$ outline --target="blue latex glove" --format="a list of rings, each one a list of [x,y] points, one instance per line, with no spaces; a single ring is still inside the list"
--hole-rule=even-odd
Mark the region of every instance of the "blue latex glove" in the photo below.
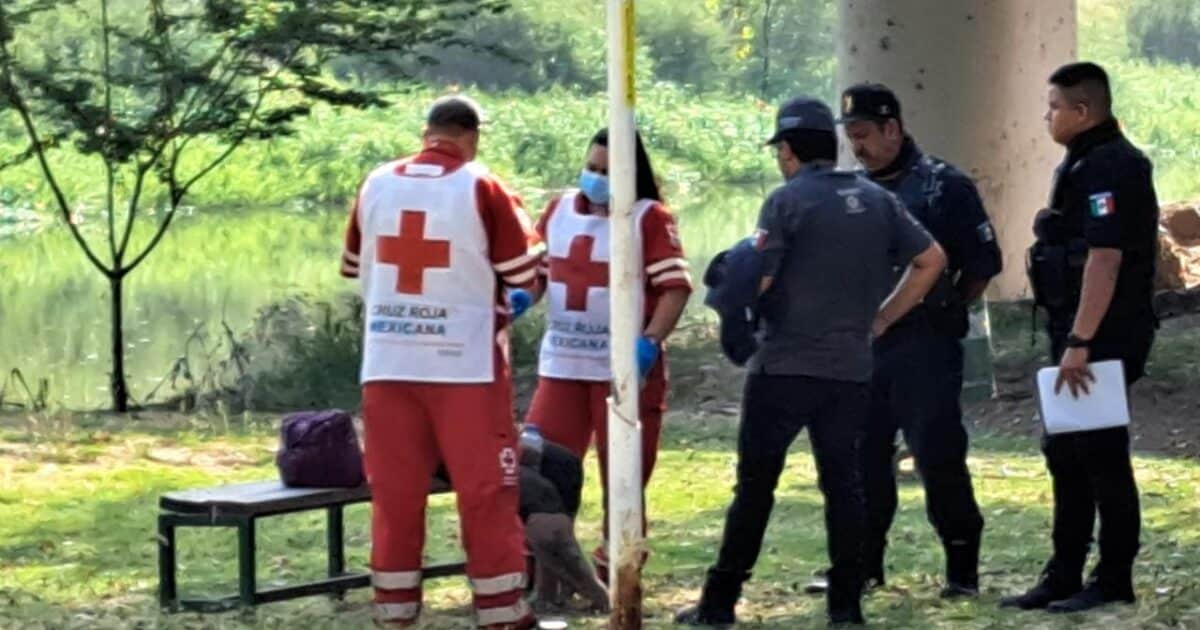
[[[659,347],[653,340],[645,336],[641,336],[637,341],[636,355],[640,376],[644,380],[655,365],[659,356]]]
[[[508,299],[511,306],[511,313],[514,321],[519,318],[532,306],[533,302],[531,294],[527,291],[523,289],[512,289],[508,291]]]

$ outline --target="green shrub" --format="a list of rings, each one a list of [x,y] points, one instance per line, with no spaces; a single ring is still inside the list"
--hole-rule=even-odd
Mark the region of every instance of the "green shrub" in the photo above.
[[[362,353],[363,324],[362,301],[356,293],[344,293],[332,299],[319,299],[307,294],[297,294],[262,307],[248,331],[239,336],[223,324],[221,335],[212,335],[207,326],[198,329],[166,381],[150,403],[173,408],[220,407],[237,412],[247,409],[262,411],[331,408],[357,409],[360,398],[359,376]],[[531,312],[510,330],[511,357],[515,373],[531,374],[542,335],[542,315]]]
[[[1154,60],[1163,60],[1200,66],[1200,4],[1194,0],[1137,0],[1129,10],[1128,25],[1134,48],[1144,57]]]

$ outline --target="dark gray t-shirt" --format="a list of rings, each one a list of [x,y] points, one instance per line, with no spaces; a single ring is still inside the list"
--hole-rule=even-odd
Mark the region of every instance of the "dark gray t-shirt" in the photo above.
[[[929,234],[906,210],[895,196],[856,173],[834,171],[831,165],[809,165],[770,195],[762,207],[759,220],[759,245],[764,253],[764,274],[775,277],[772,288],[763,298],[764,340],[749,365],[753,373],[807,376],[853,382],[869,382],[872,369],[870,327],[878,308],[895,285],[894,265],[905,265],[934,242]]]

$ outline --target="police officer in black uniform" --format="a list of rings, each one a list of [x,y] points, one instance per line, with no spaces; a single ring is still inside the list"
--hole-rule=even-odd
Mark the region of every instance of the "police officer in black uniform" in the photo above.
[[[820,101],[800,98],[785,104],[778,112],[775,135],[769,140],[787,182],[770,194],[760,213],[757,246],[763,257],[759,312],[764,324],[762,342],[749,362],[738,441],[737,484],[714,567],[709,570],[699,603],[678,613],[676,623],[691,625],[725,625],[735,623],[734,607],[759,553],[774,500],[773,494],[791,445],[801,430],[808,428],[824,500],[830,561],[828,615],[831,623],[862,623],[860,563],[865,513],[861,476],[860,442],[868,411],[871,368],[870,335],[880,335],[922,300],[944,270],[945,254],[893,195],[855,173],[836,171],[837,143],[832,111]],[[893,265],[898,259],[908,270],[905,281],[896,286]]]
[[[1153,184],[1151,161],[1126,139],[1112,113],[1112,97],[1107,73],[1094,63],[1065,65],[1051,76],[1046,120],[1053,140],[1067,147],[1067,156],[1056,171],[1050,207],[1039,212],[1034,228],[1036,241],[1030,252],[1030,277],[1036,301],[1047,313],[1052,360],[1061,366],[1058,387],[1067,386],[1073,395],[1086,395],[1090,379],[1089,362],[1120,359],[1129,385],[1141,378],[1158,324],[1152,304],[1159,208]],[[1128,427],[1045,436],[1042,446],[1053,481],[1054,509],[1053,554],[1037,584],[1026,593],[1003,600],[1001,605],[1061,612],[1083,611],[1111,602],[1135,602],[1131,571],[1139,546],[1140,515],[1138,494],[1131,463]],[[1081,580],[1098,511],[1100,520],[1099,561],[1086,584]]]
[[[1001,271],[1001,252],[978,192],[970,178],[941,159],[924,154],[904,128],[899,101],[890,89],[880,84],[858,84],[842,93],[842,121],[855,153],[870,179],[898,195],[911,214],[929,231],[946,252],[949,265],[926,300],[874,342],[875,363],[872,384],[872,404],[863,453],[868,526],[864,548],[864,572],[869,584],[883,584],[887,534],[897,509],[897,487],[893,465],[897,431],[902,432],[925,487],[927,514],[945,548],[947,574],[942,596],[946,598],[978,594],[978,555],[984,521],[975,499],[966,460],[968,444],[960,403],[964,363],[962,340],[968,330],[968,305],[981,297],[991,279]],[[817,580],[807,590],[820,593],[825,583]]]

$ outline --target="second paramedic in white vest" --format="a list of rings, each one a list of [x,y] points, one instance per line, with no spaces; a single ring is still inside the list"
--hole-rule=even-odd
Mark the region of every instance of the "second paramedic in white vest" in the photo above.
[[[371,567],[378,618],[389,625],[415,625],[421,606],[422,564],[427,490],[439,462],[444,463],[454,484],[478,626],[494,630],[524,630],[536,627],[535,617],[523,597],[526,577],[525,540],[518,514],[519,463],[508,355],[509,311],[503,287],[533,287],[543,246],[518,198],[475,160],[481,117],[477,104],[463,96],[449,96],[435,102],[429,112],[420,153],[380,165],[363,182],[350,220],[342,262],[342,275],[361,278],[365,323],[362,372],[366,470],[372,494]]]
[[[526,421],[538,427],[547,440],[559,443],[582,458],[595,442],[607,507],[607,460],[606,403],[611,381],[609,341],[609,200],[607,130],[601,130],[590,141],[577,189],[568,190],[550,202],[536,226],[547,247],[535,299],[548,294],[547,325],[539,356],[539,380]],[[643,330],[636,349],[641,373],[640,417],[642,424],[643,486],[647,483],[655,466],[669,379],[662,344],[675,327],[692,290],[691,279],[673,215],[664,206],[652,167],[640,137],[636,138],[636,199],[634,210],[641,261],[643,291],[641,295]],[[608,564],[604,544],[592,554],[600,579],[607,580]]]

